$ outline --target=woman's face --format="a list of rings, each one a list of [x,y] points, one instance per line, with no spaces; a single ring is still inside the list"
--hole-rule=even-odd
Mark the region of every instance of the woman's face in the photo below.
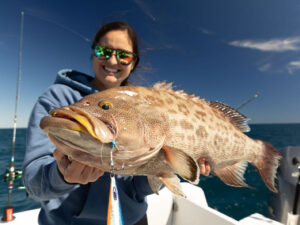
[[[97,89],[102,90],[119,86],[129,75],[135,64],[135,61],[128,65],[123,65],[119,62],[114,53],[110,58],[105,60],[99,59],[94,55],[93,58],[93,67],[95,75],[95,78],[92,83],[96,86]],[[133,52],[132,44],[127,32],[127,31],[118,30],[114,30],[107,33],[103,36],[97,44],[115,49],[122,49],[128,51]]]

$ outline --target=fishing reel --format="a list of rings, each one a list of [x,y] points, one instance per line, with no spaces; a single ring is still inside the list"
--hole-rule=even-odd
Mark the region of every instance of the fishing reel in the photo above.
[[[17,179],[21,179],[22,177],[22,170],[18,169],[16,169],[13,171],[11,171],[7,168],[3,176],[3,180],[4,182],[8,182],[10,178],[9,177],[11,173],[11,179],[15,180]]]
[[[14,181],[19,180],[19,185],[18,183],[17,189],[22,190],[26,188],[23,185],[21,180],[22,176],[22,170],[18,169],[9,169],[7,168],[5,172],[2,176],[3,176],[3,182],[7,182],[9,183],[8,187],[12,190]]]
[[[10,164],[12,165],[8,170],[8,167],[3,175],[3,181],[8,183],[9,199],[8,204],[3,210],[3,216],[1,220],[5,222],[7,222],[11,221],[15,218],[13,215],[14,208],[13,207],[10,203],[12,190],[14,186],[14,181],[22,178],[22,170],[18,169],[15,169],[13,165],[15,164]],[[24,188],[21,184],[20,186],[19,184],[18,189],[24,189]]]

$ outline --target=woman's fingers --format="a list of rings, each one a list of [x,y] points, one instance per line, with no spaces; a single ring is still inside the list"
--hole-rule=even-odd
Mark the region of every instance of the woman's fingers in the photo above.
[[[60,151],[59,150],[55,150],[53,154],[57,162],[58,168],[60,172],[63,176],[65,181],[69,183],[74,183],[87,184],[87,183],[96,181],[99,177],[103,175],[103,171],[97,168],[91,167],[74,160],[71,161],[69,158]]]
[[[197,161],[200,169],[200,173],[203,175],[208,176],[210,174],[211,170],[209,163],[204,159],[206,158],[201,157],[203,158],[199,158]]]

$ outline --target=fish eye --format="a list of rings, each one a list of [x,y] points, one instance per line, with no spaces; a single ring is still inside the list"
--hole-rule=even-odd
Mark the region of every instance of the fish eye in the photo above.
[[[103,101],[99,103],[99,105],[102,109],[107,110],[111,109],[112,108],[112,104],[108,101]]]

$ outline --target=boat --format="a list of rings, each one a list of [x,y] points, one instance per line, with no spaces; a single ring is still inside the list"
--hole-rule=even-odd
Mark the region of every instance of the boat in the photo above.
[[[275,220],[280,221],[285,224],[300,225],[299,215],[300,211],[298,206],[299,202],[300,188],[300,146],[287,146],[280,151],[283,157],[281,164],[277,171],[278,183],[277,185],[281,194],[271,194],[269,203],[271,211]]]
[[[207,203],[204,192],[200,187],[184,182],[181,183],[183,191],[186,195],[186,198],[174,195],[168,189],[164,188],[159,192],[159,195],[154,194],[147,196],[148,206],[147,215],[148,221],[148,225],[208,225],[206,224],[222,225],[284,225],[283,224],[257,213],[251,215],[238,221],[210,207]],[[0,224],[5,223],[9,225],[38,225],[38,216],[40,209],[36,209],[20,212],[14,214],[15,219],[10,222],[1,221]]]

